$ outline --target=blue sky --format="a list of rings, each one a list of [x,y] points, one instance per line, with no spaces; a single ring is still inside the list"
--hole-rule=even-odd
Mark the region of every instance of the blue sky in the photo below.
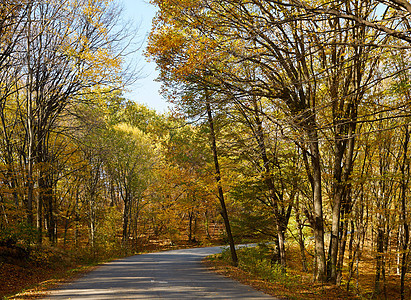
[[[152,20],[156,11],[155,6],[151,5],[148,1],[140,0],[119,0],[124,6],[124,10],[125,18],[131,20],[134,24],[139,26],[139,31],[135,42],[139,43],[143,42],[143,49],[137,53],[133,54],[132,60],[138,64],[137,67],[142,67],[142,78],[138,79],[132,86],[128,87],[129,91],[125,95],[125,97],[139,103],[145,104],[149,107],[154,109],[161,113],[167,112],[169,105],[163,97],[158,92],[162,84],[154,81],[158,74],[155,69],[155,62],[148,63],[145,57],[143,57],[142,52],[146,45],[147,37],[151,28]]]

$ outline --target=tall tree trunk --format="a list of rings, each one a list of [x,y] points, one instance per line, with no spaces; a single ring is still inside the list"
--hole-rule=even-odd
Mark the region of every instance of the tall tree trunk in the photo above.
[[[91,207],[90,210],[90,239],[91,247],[94,253],[95,244],[95,240],[96,224],[95,216],[94,207]],[[93,203],[90,204],[93,205]]]
[[[31,35],[30,37],[32,22],[31,17],[32,9],[32,5],[28,6],[27,14],[28,18],[27,23],[27,57],[26,55],[28,69],[29,85],[27,89],[26,99],[27,105],[26,109],[27,111],[27,125],[26,123],[27,145],[28,154],[27,157],[27,185],[28,189],[27,194],[27,219],[29,226],[33,226],[33,201],[34,181],[33,177],[34,151],[34,142],[33,105],[32,101],[33,83],[33,71],[31,67],[30,61],[31,51],[30,53]]]
[[[339,236],[340,234],[340,222],[341,206],[343,189],[340,186],[334,195],[332,211],[332,216],[331,235],[329,248],[328,257],[327,273],[328,281],[332,283],[336,283],[337,275],[337,267],[338,247],[340,240]]]
[[[47,230],[48,238],[52,245],[55,245],[56,241],[56,224],[54,216],[54,209],[55,211],[54,204],[54,197],[52,183],[51,174],[48,174],[46,181],[46,184],[44,196],[45,201],[46,213]]]
[[[354,229],[355,231],[354,223],[355,222],[351,221],[351,232],[348,249],[349,254],[348,263],[348,276],[346,286],[346,290],[349,291],[350,282],[353,275],[354,265],[354,259],[358,253],[358,245],[357,243],[355,250],[354,247]],[[341,257],[341,252],[340,255]]]
[[[405,132],[405,136],[403,146],[403,159],[401,167],[401,204],[400,225],[402,228],[402,236],[399,237],[402,245],[401,271],[400,284],[400,288],[401,300],[405,300],[405,277],[407,269],[407,256],[409,240],[409,226],[407,220],[407,192],[409,177],[409,169],[408,148],[410,136],[409,127],[407,124],[404,128]]]
[[[210,130],[210,137],[213,154],[214,159],[215,171],[215,176],[217,184],[218,192],[218,198],[220,202],[221,208],[221,214],[223,218],[230,247],[232,262],[234,266],[238,266],[238,260],[236,251],[234,241],[232,234],[229,220],[225,202],[224,195],[221,183],[221,176],[218,158],[216,143],[216,139],[215,135],[213,118],[210,104],[209,99],[208,91],[206,89],[206,108],[208,117],[208,121]]]
[[[73,212],[70,213],[68,209],[64,218],[64,229],[63,240],[63,244],[64,248],[66,247],[67,239],[67,234],[70,223],[70,220],[73,214]]]
[[[296,199],[296,203],[294,208],[295,210],[295,216],[297,225],[298,235],[298,241],[300,250],[300,254],[302,261],[302,269],[305,273],[306,272],[308,271],[308,267],[306,255],[306,251],[304,243],[303,232],[303,225],[301,221],[300,214],[299,200],[299,196],[297,194]]]
[[[343,265],[346,246],[347,242],[348,234],[348,226],[349,222],[348,220],[344,220],[341,224],[340,226],[341,230],[341,236],[338,247],[338,257],[336,269],[337,269],[336,280],[336,284],[339,285],[341,284],[342,276],[342,269]],[[353,226],[352,225],[351,237],[350,235],[351,239],[350,242],[352,242],[352,238],[354,234],[353,232],[354,232]]]
[[[289,219],[289,215],[279,209],[280,204],[279,202],[283,200],[277,195],[282,195],[282,191],[278,191],[275,187],[269,159],[268,158],[262,121],[260,117],[260,113],[256,99],[253,99],[255,124],[256,124],[255,136],[258,144],[259,151],[264,168],[264,179],[266,187],[268,188],[271,200],[271,204],[273,209],[276,223],[278,252],[279,256],[279,260],[281,265],[285,271],[286,265],[285,240],[285,232],[287,228]],[[290,204],[287,211],[292,209],[292,204]]]
[[[189,221],[189,228],[188,241],[191,242],[192,242],[192,238],[193,226],[193,211],[191,211],[188,213]]]
[[[74,218],[74,222],[75,230],[74,228],[75,234],[75,244],[76,250],[79,246],[79,223],[80,217],[78,212],[79,196],[80,193],[77,187],[76,192],[76,196],[75,205],[73,209]]]
[[[318,142],[318,136],[316,130],[310,127],[307,131],[309,140],[309,145],[311,154],[312,176],[313,204],[313,211],[310,218],[311,224],[313,228],[315,244],[316,262],[315,281],[326,282],[326,265],[324,241],[324,233],[322,195],[321,173],[320,154]]]
[[[210,231],[209,226],[210,228],[209,224],[209,220],[208,211],[206,210],[204,214],[204,225],[206,233],[207,238],[210,239],[211,239]]]
[[[96,202],[96,196],[94,188],[92,188],[89,197],[89,211],[90,231],[90,241],[93,252],[94,254],[95,246],[95,236],[96,230],[97,214],[96,209],[97,211]]]
[[[353,135],[357,126],[354,121],[350,126],[348,136],[343,136],[339,133],[335,138],[335,145],[336,151],[334,161],[334,165],[333,176],[334,180],[333,189],[332,216],[331,234],[327,271],[328,282],[335,283],[341,272],[338,268],[338,252],[340,247],[341,227],[341,214],[348,216],[351,210],[350,195],[350,187],[348,182],[352,172],[355,140]],[[342,210],[341,208],[345,198],[344,209]],[[356,117],[356,113],[352,112],[354,120]],[[343,259],[343,255],[339,257]],[[342,265],[342,260],[340,264]]]
[[[136,202],[132,213],[133,219],[133,231],[132,236],[133,234],[133,239],[134,249],[138,249],[138,245],[139,241],[138,237],[139,233],[139,227],[140,209],[140,201],[141,201],[140,197],[139,197]]]
[[[38,244],[42,244],[43,227],[43,201],[44,189],[45,185],[44,172],[40,169],[38,180],[38,184],[37,203],[36,226],[37,230],[37,242]]]
[[[376,250],[377,251],[376,258],[376,270],[375,281],[374,292],[377,296],[381,294],[381,279],[384,279],[384,267],[385,269],[384,262],[384,237],[385,233],[384,230],[384,226],[381,224],[382,220],[382,214],[379,214],[378,219],[379,219],[379,223],[377,231]]]
[[[130,202],[127,195],[126,194],[126,198],[124,200],[123,222],[122,244],[123,247],[126,247],[128,242],[129,236],[129,228]]]

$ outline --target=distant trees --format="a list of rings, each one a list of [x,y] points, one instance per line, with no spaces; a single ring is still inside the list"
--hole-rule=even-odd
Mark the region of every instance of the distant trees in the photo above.
[[[73,148],[68,152],[66,138],[71,135],[74,124],[74,114],[82,101],[93,102],[99,95],[96,91],[115,89],[121,87],[120,68],[122,52],[121,43],[127,36],[127,32],[119,34],[117,7],[109,2],[91,1],[67,1],[3,1],[1,5],[1,24],[2,38],[0,75],[2,79],[0,115],[3,141],[1,150],[2,168],[2,182],[11,188],[1,190],[3,204],[8,206],[11,210],[24,208],[24,212],[14,221],[21,222],[25,219],[29,227],[33,225],[35,216],[38,243],[42,242],[42,231],[45,226],[51,243],[57,242],[57,208],[56,190],[62,177],[71,172],[67,167],[66,163],[77,150]]]
[[[105,162],[106,167],[110,177],[114,182],[116,188],[123,203],[123,228],[122,239],[123,245],[127,243],[132,229],[136,230],[141,211],[143,204],[143,196],[150,183],[150,173],[155,163],[155,160],[149,139],[137,128],[132,128],[125,124],[118,124],[113,131],[109,131],[107,136],[105,136],[104,142],[107,143],[105,147],[106,152],[102,158]]]

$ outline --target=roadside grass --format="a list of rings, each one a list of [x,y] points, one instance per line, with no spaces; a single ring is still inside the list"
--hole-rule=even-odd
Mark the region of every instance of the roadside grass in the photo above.
[[[311,274],[301,271],[301,264],[293,259],[298,257],[298,249],[289,249],[288,254],[291,262],[286,272],[278,264],[271,262],[272,252],[271,247],[264,244],[260,244],[256,247],[247,247],[239,249],[237,253],[239,259],[238,268],[231,265],[230,253],[226,250],[219,254],[211,256],[205,259],[205,263],[211,270],[253,287],[263,292],[281,299],[292,299],[294,300],[305,299],[362,299],[350,292],[345,291],[342,287],[334,285],[319,284],[313,283]]]

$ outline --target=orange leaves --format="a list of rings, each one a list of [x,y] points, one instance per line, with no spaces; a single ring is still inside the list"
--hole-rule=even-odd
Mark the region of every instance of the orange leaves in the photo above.
[[[153,1],[160,9],[154,22],[153,29],[149,38],[149,44],[146,50],[146,55],[154,59],[157,64],[160,71],[160,77],[165,85],[170,85],[190,82],[194,78],[200,78],[209,67],[211,65],[219,61],[216,41],[210,36],[205,35],[199,30],[202,22],[209,22],[208,12],[199,1]]]
[[[170,62],[174,55],[182,51],[186,41],[184,37],[181,32],[172,30],[172,28],[163,28],[154,34],[150,35],[149,42],[147,49],[147,55],[156,55],[160,57],[163,64]]]
[[[185,81],[188,76],[200,75],[212,60],[211,54],[214,50],[216,45],[212,40],[200,35],[198,32],[184,28],[178,28],[174,26],[166,26],[161,29],[152,33],[150,36],[146,54],[154,58],[160,69],[163,78],[174,81]]]

